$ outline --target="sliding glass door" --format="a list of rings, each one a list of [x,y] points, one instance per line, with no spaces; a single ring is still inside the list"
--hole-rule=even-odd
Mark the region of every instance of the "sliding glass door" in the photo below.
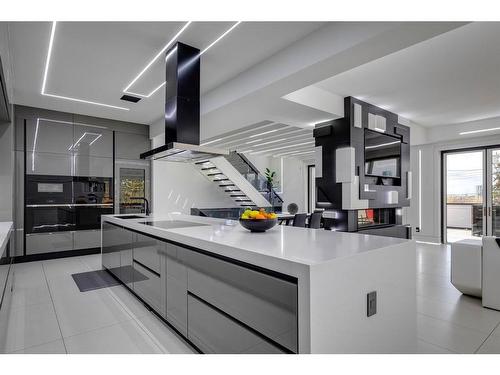
[[[483,213],[485,199],[484,192],[484,178],[485,154],[484,150],[475,151],[457,152],[444,154],[445,179],[445,198],[444,217],[445,242],[453,242],[482,236],[485,232],[485,223]]]
[[[465,239],[479,238],[484,235],[500,236],[500,148],[486,148],[443,153],[443,194],[443,236],[444,242],[450,243]]]

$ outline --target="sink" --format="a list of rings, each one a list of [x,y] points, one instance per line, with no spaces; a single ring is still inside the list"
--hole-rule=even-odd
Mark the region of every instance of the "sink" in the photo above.
[[[162,220],[158,221],[147,221],[139,222],[140,224],[167,229],[173,229],[190,227],[201,226],[209,226],[208,224],[193,222],[178,220]]]
[[[125,219],[142,219],[146,218],[146,216],[134,215],[125,215],[121,216],[115,216],[116,218]]]

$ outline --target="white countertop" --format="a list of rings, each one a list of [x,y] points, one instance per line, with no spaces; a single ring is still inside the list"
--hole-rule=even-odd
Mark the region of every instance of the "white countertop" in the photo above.
[[[339,258],[351,257],[357,254],[397,245],[409,241],[404,239],[340,232],[283,226],[278,225],[264,233],[252,233],[244,228],[237,222],[231,221],[234,225],[226,225],[226,220],[178,214],[169,214],[158,216],[150,216],[146,220],[178,220],[194,222],[211,225],[171,229],[167,229],[141,224],[144,219],[120,219],[118,215],[108,215],[102,216],[103,220],[109,221],[132,229],[162,238],[201,249],[274,269],[283,269],[286,265],[303,266],[307,267],[332,261]]]
[[[13,222],[9,221],[7,222],[0,222],[0,256],[2,255],[4,251],[10,236],[13,225]]]

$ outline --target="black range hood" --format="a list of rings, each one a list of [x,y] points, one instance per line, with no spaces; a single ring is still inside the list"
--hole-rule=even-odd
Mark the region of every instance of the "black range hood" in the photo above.
[[[194,162],[222,155],[229,155],[228,151],[216,149],[199,145],[200,139],[200,52],[197,48],[178,42],[166,54],[166,89],[165,112],[165,144],[140,155],[141,159],[160,159],[179,162]]]

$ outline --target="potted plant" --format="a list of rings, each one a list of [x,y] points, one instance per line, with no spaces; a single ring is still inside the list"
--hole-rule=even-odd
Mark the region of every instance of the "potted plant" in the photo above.
[[[267,180],[267,187],[269,191],[270,202],[272,207],[274,208],[274,193],[273,195],[274,180],[276,173],[276,171],[272,171],[268,168],[266,168],[265,172],[265,176]]]

